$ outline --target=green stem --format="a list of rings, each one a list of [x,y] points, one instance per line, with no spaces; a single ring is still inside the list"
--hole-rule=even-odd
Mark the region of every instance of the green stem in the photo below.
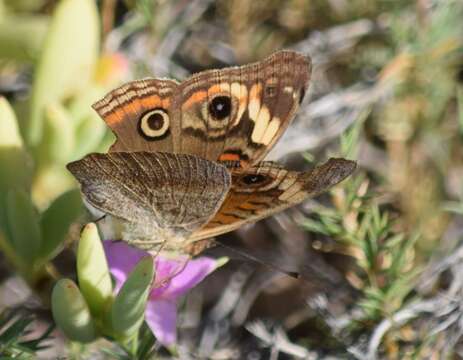
[[[139,331],[137,331],[136,333],[129,338],[124,341],[124,347],[130,355],[134,357],[135,359],[138,349],[138,339]]]

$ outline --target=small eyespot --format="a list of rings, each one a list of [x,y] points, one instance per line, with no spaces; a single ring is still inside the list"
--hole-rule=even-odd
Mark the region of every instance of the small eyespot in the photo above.
[[[268,97],[275,97],[277,94],[277,86],[275,85],[267,85],[265,89],[265,92]]]
[[[227,96],[218,96],[214,98],[213,98],[211,102],[209,103],[208,110],[211,116],[218,120],[222,120],[230,115],[232,106],[231,102],[231,98]]]
[[[139,121],[138,125],[139,131],[143,137],[144,137],[148,140],[159,140],[167,136],[170,124],[169,117],[168,113],[163,109],[159,108],[157,109],[151,110],[142,115]]]
[[[241,180],[244,184],[249,185],[255,185],[260,184],[268,180],[269,179],[265,176],[261,174],[250,174],[242,177]]]

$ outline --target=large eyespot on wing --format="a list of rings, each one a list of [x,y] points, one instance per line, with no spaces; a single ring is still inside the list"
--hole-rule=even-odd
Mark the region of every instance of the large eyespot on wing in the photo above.
[[[204,77],[199,73],[181,84],[180,102],[178,106],[182,109],[180,116],[182,134],[176,151],[184,153],[192,153],[211,160],[216,161],[223,150],[225,137],[232,126],[232,121],[244,107],[239,104],[243,102],[241,88],[246,88],[236,83],[230,83],[227,74],[220,70],[207,71],[208,76]],[[199,76],[197,81],[191,80]]]
[[[138,128],[140,135],[144,137],[147,141],[156,141],[161,140],[165,138],[169,135],[170,131],[170,120],[169,115],[165,109],[161,108],[155,108],[157,109],[149,110],[145,113],[141,115],[138,121]]]
[[[295,205],[309,198],[317,195],[342,181],[354,171],[356,163],[350,160],[333,158],[309,171],[304,172],[290,171],[277,164],[269,162],[263,162],[250,168],[232,171],[232,186],[225,200],[217,213],[204,227],[192,234],[191,239],[196,240],[214,236],[234,230],[245,224],[254,222]]]
[[[224,95],[218,95],[213,98],[209,101],[207,110],[211,117],[217,121],[223,120],[230,116],[232,109],[232,101],[230,96]]]
[[[175,122],[172,121],[173,112],[172,107],[172,99],[178,87],[177,81],[162,79],[144,79],[127,83],[109,93],[102,99],[94,104],[93,107],[115,134],[117,138],[110,151],[157,151],[174,152],[172,134],[175,130]]]

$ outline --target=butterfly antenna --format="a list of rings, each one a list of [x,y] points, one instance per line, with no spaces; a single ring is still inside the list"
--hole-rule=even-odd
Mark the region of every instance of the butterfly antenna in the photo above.
[[[214,240],[214,243],[241,256],[247,258],[247,259],[264,266],[272,270],[277,271],[295,279],[301,279],[301,274],[297,272],[288,271],[281,268],[273,264],[267,263],[266,263],[262,260],[250,254],[219,242],[216,240]]]
[[[93,221],[95,222],[93,223],[97,223],[105,219],[107,215],[108,214],[104,214]]]

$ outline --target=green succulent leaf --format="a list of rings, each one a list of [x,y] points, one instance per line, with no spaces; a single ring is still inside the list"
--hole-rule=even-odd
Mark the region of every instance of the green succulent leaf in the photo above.
[[[24,190],[10,190],[7,195],[7,207],[8,231],[9,239],[13,248],[19,257],[30,267],[34,265],[38,258],[41,246],[41,234],[38,214],[35,209],[30,197]]]
[[[98,232],[96,225],[93,223],[89,223],[83,229],[79,243],[77,254],[77,269],[79,284],[82,292],[86,299],[93,314],[101,314],[105,306],[112,295],[112,286],[111,279],[105,254]]]
[[[86,88],[93,74],[95,63],[98,55],[99,39],[99,29],[98,14],[95,2],[91,0],[61,0],[54,11],[44,44],[41,57],[39,61],[32,89],[32,93],[30,115],[26,133],[28,144],[37,145],[40,141],[42,136],[44,111],[49,104],[57,103]]]
[[[7,15],[3,21],[0,18],[0,58],[16,61],[25,62],[35,62],[38,58],[40,54],[47,30],[49,18],[44,16]]]
[[[75,138],[73,120],[66,108],[60,104],[55,102],[47,105],[45,111],[43,134],[42,140],[39,147],[38,152],[40,166],[45,166],[56,163],[63,164],[68,161],[74,147]]]
[[[4,0],[0,0],[0,21],[3,21],[5,16],[6,16],[6,6],[5,8]]]
[[[23,144],[15,114],[13,110],[5,98],[0,96],[0,170],[1,174],[0,179],[0,194],[5,194],[8,188],[16,188],[29,189],[32,175],[32,163],[30,158],[24,149]]]
[[[68,108],[69,112],[74,120],[76,127],[80,125],[81,121],[90,115],[95,115],[99,120],[99,122],[104,124],[103,120],[101,119],[92,107],[92,105],[106,95],[108,89],[93,82],[92,82],[86,90],[77,94],[69,103]]]
[[[7,6],[15,11],[20,12],[31,12],[40,10],[45,4],[47,0],[5,0],[5,2]]]
[[[142,259],[133,270],[129,276],[116,297],[111,309],[112,326],[115,333],[122,337],[127,338],[131,337],[139,328],[143,322],[145,309],[148,298],[151,285],[154,275],[154,267],[152,258],[149,256]]]
[[[7,232],[8,223],[7,214],[6,195],[10,189],[18,189],[29,190],[32,176],[32,163],[30,158],[23,148],[23,142],[19,132],[18,125],[15,114],[6,99],[0,96],[0,190],[0,229],[2,229],[4,234],[4,239],[8,239]]]
[[[86,301],[76,284],[71,279],[61,279],[56,284],[52,293],[52,311],[54,320],[58,326],[70,340],[86,343],[95,340],[97,336],[96,328]]]
[[[88,153],[96,150],[103,140],[107,132],[107,128],[104,122],[95,114],[90,114],[85,117],[79,125],[76,130],[76,145],[70,160],[73,161],[81,158]]]
[[[40,223],[42,235],[42,240],[41,257],[45,260],[49,260],[55,255],[62,245],[71,224],[82,214],[83,208],[80,192],[77,190],[70,190],[57,198],[53,202],[43,213],[41,217]]]

